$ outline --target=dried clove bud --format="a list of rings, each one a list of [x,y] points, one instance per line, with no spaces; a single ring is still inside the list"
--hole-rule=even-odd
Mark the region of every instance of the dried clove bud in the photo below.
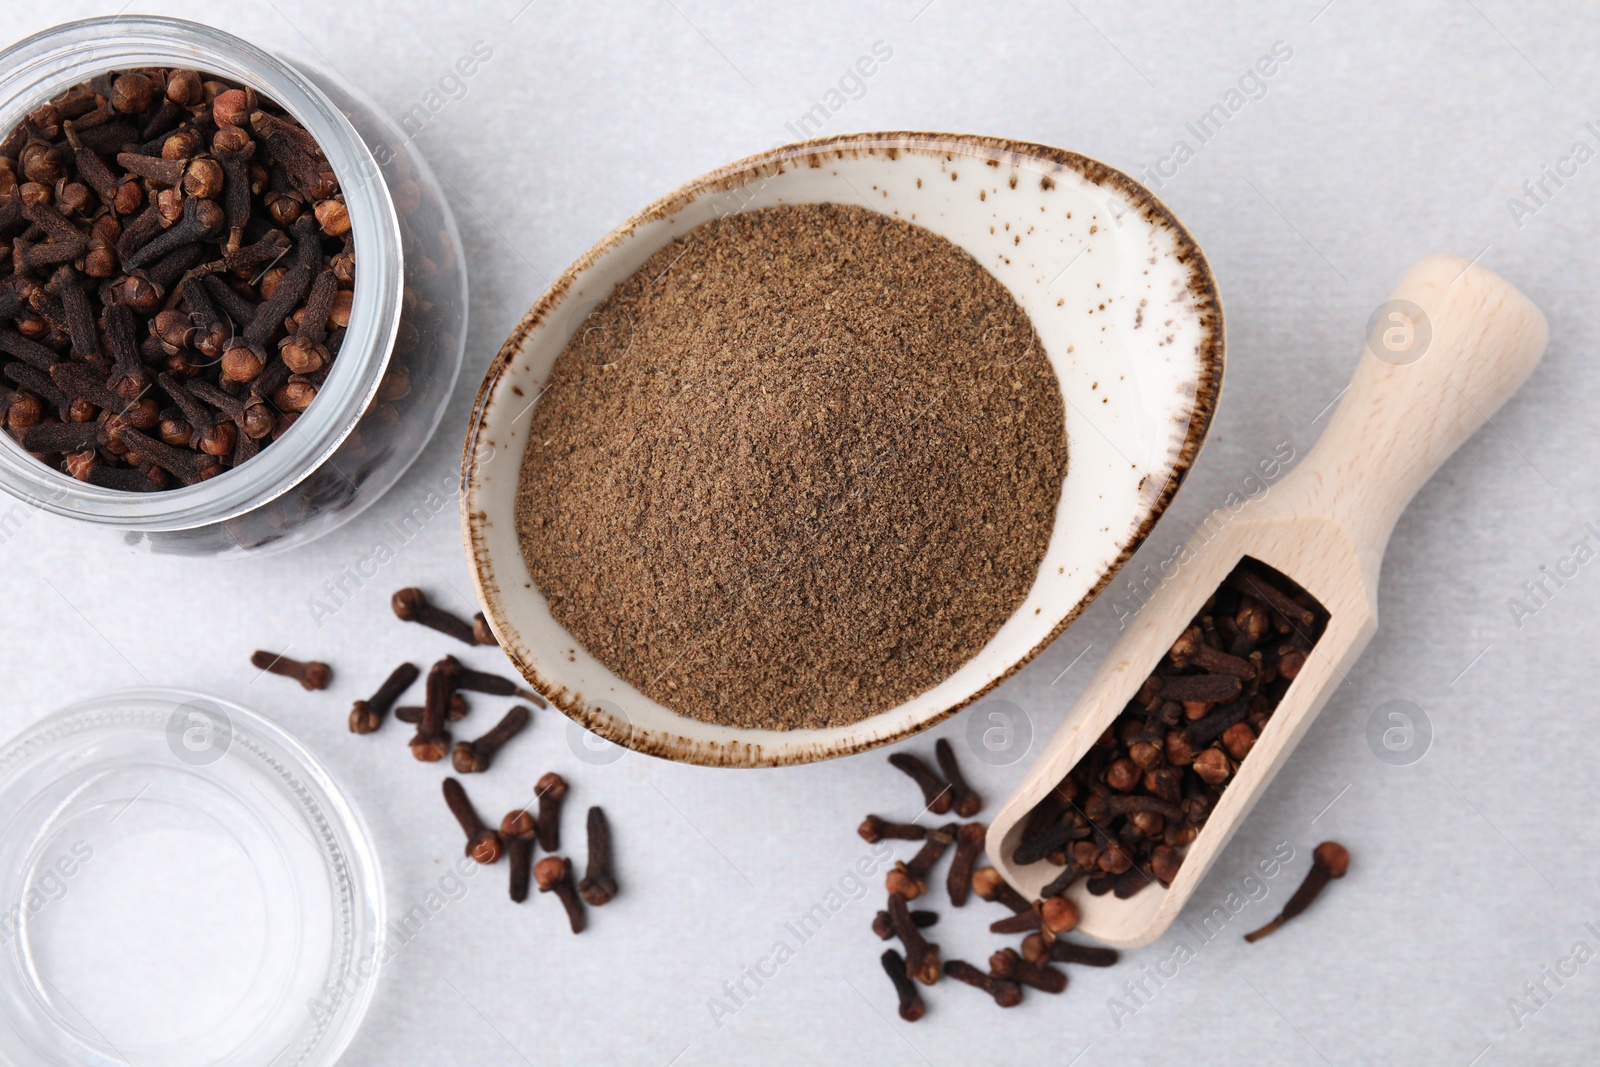
[[[974,871],[972,878],[972,889],[981,899],[1001,903],[1008,907],[1015,913],[1030,911],[1032,905],[1004,880],[997,869],[985,867]]]
[[[582,903],[572,882],[569,860],[563,857],[547,856],[538,861],[534,868],[534,879],[541,893],[554,891],[568,914],[570,930],[576,935],[585,929],[586,921]]]
[[[1024,959],[1015,949],[1003,948],[990,957],[990,973],[998,978],[1015,981],[1051,994],[1064,993],[1068,983],[1068,976],[1063,972],[1044,963]]]
[[[1341,878],[1347,873],[1349,865],[1349,853],[1339,842],[1327,841],[1318,845],[1314,851],[1312,867],[1301,884],[1286,903],[1281,913],[1265,926],[1245,935],[1245,941],[1252,943],[1273,933],[1285,923],[1303,913],[1314,901],[1331,880]]]
[[[1195,773],[1208,784],[1217,785],[1227,780],[1232,772],[1232,766],[1226,753],[1218,748],[1208,748],[1196,757],[1192,766]]]
[[[497,862],[502,853],[502,844],[498,834],[484,824],[471,804],[460,782],[456,778],[446,777],[442,784],[443,793],[448,807],[462,828],[467,838],[465,854],[481,864],[489,865]]]
[[[986,974],[970,964],[960,960],[952,960],[944,964],[944,974],[954,979],[981,989],[990,994],[1000,1007],[1013,1007],[1022,1002],[1022,987],[1015,982]]]
[[[503,818],[500,830],[510,868],[509,895],[513,902],[521,903],[527,899],[531,876],[535,842],[533,823],[524,808],[511,811]]]
[[[450,737],[445,728],[446,715],[450,702],[452,687],[449,674],[436,663],[427,676],[423,712],[415,734],[409,743],[412,754],[418,761],[435,762],[443,759],[449,750]]]
[[[930,830],[927,834],[926,843],[910,861],[896,863],[886,876],[886,889],[892,893],[899,893],[909,900],[917,898],[927,891],[927,879],[933,867],[946,849],[954,842],[958,829],[956,824],[948,824],[938,830]]]
[[[980,822],[961,825],[957,832],[956,851],[947,876],[947,888],[952,906],[959,907],[964,906],[971,891],[975,865],[984,848],[986,826]]]
[[[898,1013],[904,1021],[915,1022],[921,1019],[925,1013],[925,1005],[916,986],[906,975],[906,962],[899,952],[891,948],[885,951],[881,957],[882,966],[894,985],[899,999]]]
[[[401,589],[392,595],[392,607],[395,615],[403,621],[417,622],[469,644],[477,643],[470,624],[447,612],[432,605],[421,590],[413,587]]]
[[[540,847],[547,852],[556,852],[560,846],[560,818],[563,801],[568,789],[566,781],[558,773],[548,772],[541,777],[536,784],[535,791],[538,801],[538,839]]]
[[[938,946],[926,940],[910,915],[906,898],[900,893],[890,892],[887,909],[891,927],[905,950],[905,976],[924,985],[931,985],[937,982],[940,972]]]
[[[889,940],[895,936],[888,912],[880,909],[876,914],[871,926],[874,933],[882,940]],[[910,915],[913,923],[921,930],[936,925],[938,921],[938,914],[932,911],[920,910],[911,910]]]
[[[579,893],[585,902],[594,907],[606,905],[615,896],[618,890],[612,867],[612,849],[609,823],[603,810],[597,806],[591,806],[587,815],[588,860],[585,876],[578,886]]]
[[[531,722],[532,714],[529,708],[518,704],[510,709],[502,719],[484,736],[474,741],[457,742],[453,754],[453,766],[458,773],[481,773],[489,769],[495,755],[501,747],[525,728]]]
[[[858,828],[858,835],[870,844],[885,839],[914,840],[924,840],[927,834],[927,829],[921,825],[891,822],[873,814],[869,814]]]
[[[280,655],[264,651],[255,651],[251,658],[252,665],[259,670],[292,678],[299,682],[303,688],[309,691],[325,689],[331,681],[332,673],[328,665],[317,661],[302,662]]]
[[[947,739],[941,738],[936,742],[935,749],[936,759],[942,773],[950,786],[954,813],[963,818],[972,818],[983,808],[983,801],[980,795],[967,783],[957,761],[953,748]]]
[[[919,759],[908,753],[895,753],[888,757],[890,763],[913,779],[924,793],[925,810],[934,814],[945,814],[951,810],[954,798],[950,787]]]
[[[413,663],[402,663],[391,672],[371,698],[354,702],[349,719],[349,728],[352,733],[365,734],[375,732],[381,725],[383,719],[399,696],[416,680],[421,672]]]

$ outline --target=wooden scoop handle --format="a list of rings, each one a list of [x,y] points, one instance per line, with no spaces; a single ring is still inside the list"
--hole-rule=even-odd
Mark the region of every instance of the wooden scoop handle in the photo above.
[[[1198,530],[1180,572],[1157,588],[1105,661],[1029,774],[990,823],[987,848],[995,869],[1025,893],[1038,893],[1060,869],[1048,863],[1017,865],[1015,851],[1030,812],[1115,721],[1178,635],[1244,555],[1273,566],[1308,590],[1331,615],[1328,626],[1184,857],[1181,869],[1166,891],[1147,890],[1123,901],[1069,890],[1080,909],[1080,932],[1117,945],[1146,945],[1169,926],[1376,630],[1377,578],[1383,550],[1399,513],[1424,481],[1528,377],[1546,346],[1547,326],[1539,310],[1501,278],[1456,256],[1435,255],[1414,266],[1374,317],[1377,327],[1347,390],[1315,448],[1284,481],[1215,528]]]
[[[1456,255],[1436,254],[1416,263],[1373,317],[1367,345],[1350,384],[1319,441],[1293,477],[1280,486],[1278,504],[1292,513],[1321,513],[1343,524],[1355,544],[1369,588],[1373,588],[1389,534],[1410,499],[1444,461],[1512,395],[1537,365],[1546,347],[1549,326],[1535,304],[1499,276]]]

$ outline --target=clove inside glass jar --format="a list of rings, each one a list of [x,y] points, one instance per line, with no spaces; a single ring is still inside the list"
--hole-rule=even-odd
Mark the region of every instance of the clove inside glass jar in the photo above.
[[[121,16],[72,22],[44,31],[0,52],[0,134],[13,130],[28,113],[63,90],[106,72],[146,67],[189,68],[252,88],[294,116],[316,140],[336,176],[350,216],[356,263],[350,319],[337,357],[316,398],[284,435],[236,468],[195,485],[135,494],[94,486],[40,463],[9,435],[0,433],[0,488],[35,508],[113,532],[138,550],[193,556],[259,555],[301,545],[344,524],[380,497],[414,460],[435,430],[453,387],[464,351],[467,310],[466,275],[455,221],[434,175],[404,132],[357,89],[301,60],[288,61],[223,32],[193,22],[150,16]]]

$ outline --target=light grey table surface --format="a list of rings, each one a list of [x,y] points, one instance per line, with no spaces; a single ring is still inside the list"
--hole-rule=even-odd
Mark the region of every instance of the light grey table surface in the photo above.
[[[1506,603],[1600,518],[1598,267],[1600,160],[1531,200],[1523,187],[1583,143],[1600,150],[1600,17],[1591,6],[1452,0],[1402,5],[1346,0],[1267,4],[820,3],[789,9],[671,0],[614,5],[259,1],[136,4],[131,9],[195,17],[285,52],[320,57],[399,117],[480,40],[494,56],[417,138],[448,187],[466,245],[473,299],[467,362],[441,432],[398,486],[353,524],[289,557],[227,565],[134,557],[71,526],[33,514],[0,545],[2,734],[73,700],[142,681],[202,688],[273,714],[326,760],[363,809],[380,844],[391,909],[418,902],[460,851],[428,770],[387,740],[351,738],[343,712],[390,662],[438,656],[444,644],[390,617],[387,592],[414,583],[465,609],[471,589],[454,512],[434,521],[346,608],[312,632],[307,601],[374,542],[383,523],[452,477],[472,396],[494,349],[549,280],[619,220],[679,182],[774,143],[879,41],[893,54],[822,130],[925,129],[991,133],[1071,148],[1141,176],[1161,159],[1279,41],[1293,55],[1159,190],[1211,257],[1228,313],[1228,374],[1220,410],[1199,465],[1134,565],[1166,555],[1282,441],[1303,455],[1353,366],[1365,320],[1411,261],[1438,249],[1479,257],[1540,304],[1552,325],[1547,360],[1513,401],[1422,490],[1396,529],[1383,570],[1380,634],[1194,897],[1190,920],[1220,904],[1283,841],[1297,858],[1211,942],[1138,1001],[1122,989],[1175,953],[1177,932],[1106,972],[1074,968],[1069,993],[1001,1013],[970,988],[941,983],[921,1024],[901,1024],[869,931],[881,879],[802,944],[784,926],[824,899],[866,850],[853,831],[865,811],[910,815],[914,795],[878,752],[789,770],[719,772],[634,756],[586,764],[549,714],[476,790],[492,812],[515,805],[545,768],[569,774],[573,806],[601,802],[613,815],[625,893],[574,941],[548,898],[517,909],[504,900],[503,868],[479,877],[396,955],[346,1064],[1035,1063],[1592,1063],[1600,962],[1557,983],[1544,977],[1581,942],[1600,951],[1600,840],[1595,643],[1600,580],[1588,566],[1520,626]],[[1116,614],[1103,600],[1000,692],[1047,738],[1116,639]],[[1323,838],[1349,845],[1353,869],[1305,919],[1255,947],[1236,936],[1275,912]],[[1369,719],[1390,700],[1413,701],[1431,723],[1431,747],[1407,767],[1381,761],[1367,741]],[[331,692],[308,698],[278,678],[252,682],[248,652],[295,643],[340,668]],[[995,945],[983,904],[947,914],[936,932],[947,956],[983,960]],[[6,37],[116,8],[113,3],[7,4]],[[711,1003],[782,938],[795,954],[734,1011],[715,1017]],[[974,781],[998,802],[1027,766],[968,762]],[[901,747],[926,754],[939,735],[965,749],[966,714]]]

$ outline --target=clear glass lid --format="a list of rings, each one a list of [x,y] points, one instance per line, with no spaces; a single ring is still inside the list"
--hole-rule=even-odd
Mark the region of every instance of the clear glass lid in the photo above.
[[[0,1062],[8,1064],[279,1067],[332,1064],[349,1042],[372,996],[384,906],[380,871],[367,828],[338,787],[310,753],[273,723],[236,704],[180,690],[139,689],[110,694],[51,715],[0,748]]]

